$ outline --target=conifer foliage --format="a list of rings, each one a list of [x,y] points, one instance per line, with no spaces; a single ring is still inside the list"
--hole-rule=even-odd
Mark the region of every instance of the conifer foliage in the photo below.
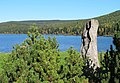
[[[41,36],[38,32],[35,25],[33,25],[31,31],[32,32],[28,32],[28,38],[20,45],[18,45],[14,46],[14,49],[10,55],[7,61],[5,61],[3,68],[4,69],[2,75],[0,75],[0,82],[3,83],[14,83],[12,82],[21,83],[60,83],[76,83],[80,82],[85,81],[84,76],[82,76],[82,70],[83,62],[81,58],[80,59],[80,54],[75,50],[73,48],[67,49],[69,50],[62,54],[61,53],[58,48],[59,45],[58,44],[55,38],[50,38],[49,36],[46,40],[42,35]]]

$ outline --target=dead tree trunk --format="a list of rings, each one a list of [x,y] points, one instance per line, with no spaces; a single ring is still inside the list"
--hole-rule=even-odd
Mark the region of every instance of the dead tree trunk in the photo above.
[[[86,23],[85,26],[84,30],[82,34],[82,41],[81,50],[81,54],[84,60],[87,58],[91,60],[92,61],[91,66],[95,65],[95,68],[100,67],[98,59],[97,43],[97,33],[98,27],[99,25],[98,20],[92,19]]]

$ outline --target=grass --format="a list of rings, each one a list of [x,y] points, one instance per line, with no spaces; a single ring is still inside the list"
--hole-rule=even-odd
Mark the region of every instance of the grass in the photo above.
[[[6,61],[9,55],[9,53],[0,53],[0,74],[2,72],[2,68],[3,64],[5,61],[5,59]]]

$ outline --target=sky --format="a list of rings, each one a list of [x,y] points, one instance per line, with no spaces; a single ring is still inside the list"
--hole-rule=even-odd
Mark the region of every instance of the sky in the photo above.
[[[0,22],[13,21],[31,20],[71,20],[84,19],[91,18],[107,14],[115,11],[120,10],[120,0],[0,0]]]

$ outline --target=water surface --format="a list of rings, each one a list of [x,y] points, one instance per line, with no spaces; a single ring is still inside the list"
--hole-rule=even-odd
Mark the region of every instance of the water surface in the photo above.
[[[11,52],[12,49],[14,45],[19,44],[21,44],[27,37],[27,35],[25,34],[0,34],[0,52]],[[59,49],[62,51],[64,51],[70,48],[71,46],[75,48],[76,50],[80,51],[81,41],[81,36],[71,36],[57,35],[44,35],[45,38],[49,37],[48,36],[52,37],[56,37],[57,40],[59,44]],[[100,36],[97,38],[98,42],[98,50],[99,52],[104,51],[105,51],[110,48],[110,45],[113,45],[112,41],[113,41],[112,37],[108,37]]]

